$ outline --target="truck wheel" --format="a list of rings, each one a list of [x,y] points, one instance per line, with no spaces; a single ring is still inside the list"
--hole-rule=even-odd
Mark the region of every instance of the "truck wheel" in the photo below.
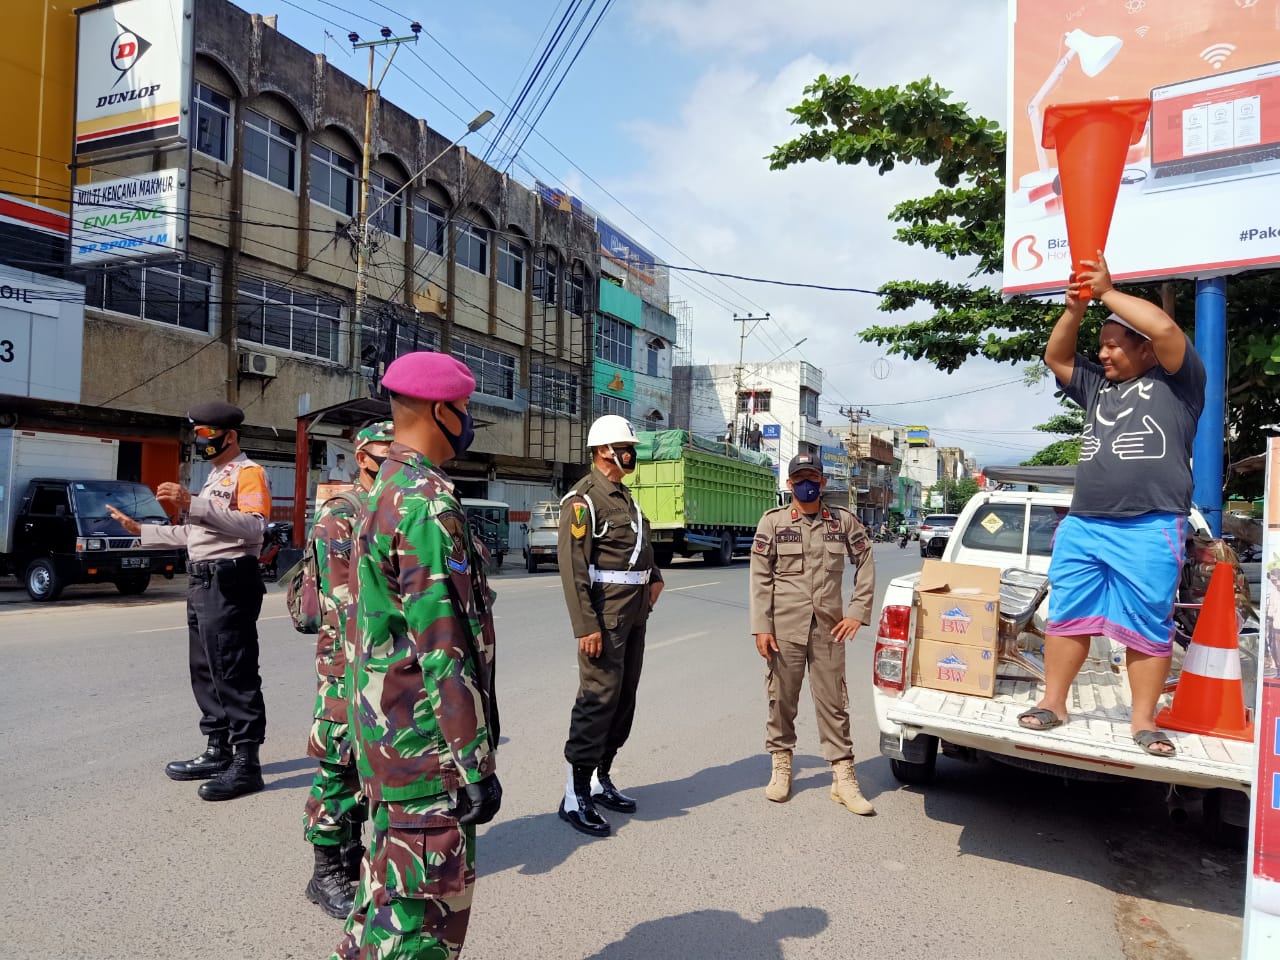
[[[1247,796],[1239,791],[1218,788],[1206,791],[1203,807],[1203,821],[1208,834],[1215,843],[1232,850],[1245,851],[1248,844],[1249,801]]]
[[[911,785],[927,785],[934,780],[936,770],[937,752],[937,737],[928,736],[929,744],[926,749],[925,760],[918,762],[914,762],[890,758],[891,772],[899,782]],[[918,740],[928,735],[918,735]]]
[[[498,569],[501,569],[503,564],[503,557],[506,555],[502,553],[497,553],[495,556],[495,564]]]
[[[65,584],[50,558],[37,558],[28,566],[25,576],[25,586],[30,598],[37,602],[48,602],[57,599]]]
[[[720,565],[729,565],[732,561],[735,544],[735,538],[732,532],[728,530],[721,531],[719,554],[720,554]]]
[[[537,572],[539,564],[533,553],[526,553],[526,568],[528,573],[532,574]]]
[[[674,557],[674,551],[670,548],[654,547],[654,554],[655,564],[660,567],[668,567],[672,564]]]
[[[138,595],[144,593],[149,585],[151,577],[149,573],[123,575],[115,581],[118,591],[123,595]]]

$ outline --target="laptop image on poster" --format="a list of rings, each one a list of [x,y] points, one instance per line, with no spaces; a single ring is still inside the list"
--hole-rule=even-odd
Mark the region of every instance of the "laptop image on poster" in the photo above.
[[[1143,186],[1148,193],[1280,173],[1280,61],[1155,87],[1151,94],[1151,172]]]

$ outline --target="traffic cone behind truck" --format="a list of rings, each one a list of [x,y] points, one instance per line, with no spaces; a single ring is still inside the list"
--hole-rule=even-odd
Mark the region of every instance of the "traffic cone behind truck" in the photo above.
[[[1235,594],[1234,571],[1230,563],[1218,563],[1214,569],[1185,659],[1172,704],[1156,716],[1158,727],[1227,739],[1253,741],[1253,728],[1244,706]]]

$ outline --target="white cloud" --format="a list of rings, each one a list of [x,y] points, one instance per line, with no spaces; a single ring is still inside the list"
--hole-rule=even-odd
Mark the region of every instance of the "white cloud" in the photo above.
[[[847,2],[766,3],[761,0],[654,0],[631,8],[635,23],[705,64],[674,117],[634,123],[629,129],[642,160],[635,175],[609,184],[611,190],[689,254],[687,259],[641,228],[635,234],[674,264],[693,260],[712,269],[747,275],[873,289],[890,279],[962,278],[969,267],[896,242],[888,215],[894,203],[938,188],[929,170],[904,166],[883,177],[869,168],[812,163],[773,173],[764,158],[774,147],[798,134],[786,110],[818,74],[855,74],[867,86],[903,84],[928,74],[977,111],[1004,121],[1006,4],[987,1],[961,4],[939,0],[875,7]],[[985,463],[1020,459],[1055,438],[1045,435],[996,432],[1027,430],[1054,412],[1053,391],[1004,387],[946,400],[877,407],[884,404],[955,394],[1018,377],[1019,368],[974,360],[949,377],[927,364],[892,357],[889,377],[878,381],[872,367],[884,350],[855,336],[868,325],[901,323],[907,315],[881,313],[873,296],[809,291],[731,281],[732,292],[714,280],[673,273],[673,296],[686,296],[693,311],[695,357],[701,362],[735,362],[738,330],[731,312],[768,310],[776,319],[746,343],[748,360],[765,361],[805,336],[807,341],[787,359],[807,359],[826,371],[824,422],[836,420],[835,408],[846,403],[870,406],[877,419],[930,424],[939,443],[963,446]],[[600,213],[629,225],[633,219],[605,204]]]

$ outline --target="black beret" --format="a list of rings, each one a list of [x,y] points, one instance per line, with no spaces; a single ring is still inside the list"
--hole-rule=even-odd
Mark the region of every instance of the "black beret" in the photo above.
[[[244,422],[244,412],[239,407],[224,401],[212,401],[192,407],[187,415],[192,424],[227,429],[237,428]]]
[[[823,473],[821,459],[805,452],[792,458],[789,464],[788,471],[788,478],[803,470],[812,470],[820,474]]]

